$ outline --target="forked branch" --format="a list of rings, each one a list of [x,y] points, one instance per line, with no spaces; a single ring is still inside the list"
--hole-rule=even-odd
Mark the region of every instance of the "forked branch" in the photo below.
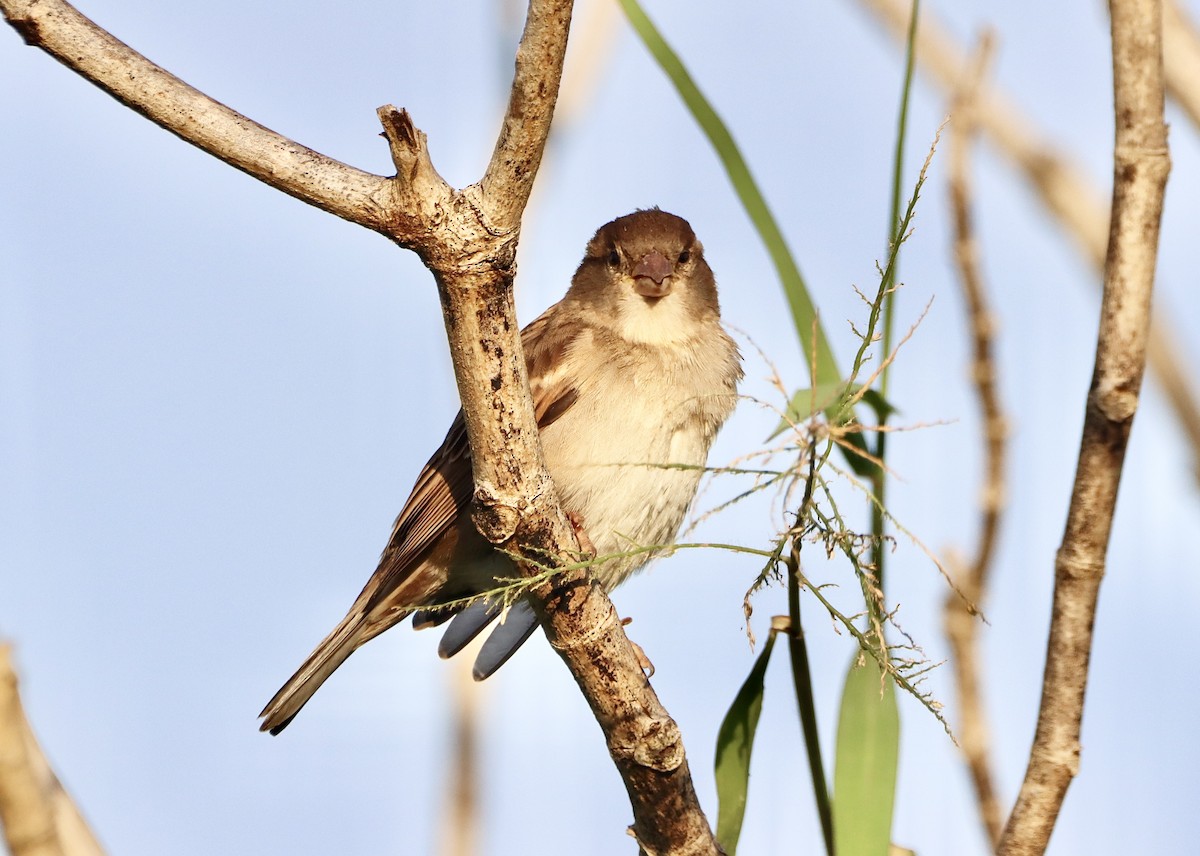
[[[557,97],[572,8],[572,0],[530,0],[507,111],[492,159],[481,181],[460,191],[450,187],[434,170],[424,137],[404,111],[388,106],[379,113],[398,174],[386,179],[334,161],[265,128],[195,90],[112,37],[61,0],[0,0],[0,11],[27,39],[144,116],[220,159],[301,200],[376,231],[419,254],[437,281],[459,390],[473,454],[476,524],[499,548],[539,558],[565,555],[578,548],[573,531],[560,508],[543,461],[511,294],[520,221],[541,160]],[[543,621],[547,634],[575,677],[606,736],[610,752],[626,784],[635,817],[632,832],[645,852],[656,854],[717,854],[715,840],[696,798],[678,730],[654,694],[606,594],[581,570],[533,590],[546,603]]]

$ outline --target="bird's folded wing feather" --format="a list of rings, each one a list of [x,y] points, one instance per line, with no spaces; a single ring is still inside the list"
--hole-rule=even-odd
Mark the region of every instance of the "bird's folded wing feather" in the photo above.
[[[375,576],[379,583],[369,599],[371,604],[379,603],[405,581],[424,555],[459,518],[471,501],[473,490],[471,454],[463,414],[459,411],[442,444],[420,472],[409,498],[397,518]],[[573,333],[551,323],[559,304],[546,311],[522,331],[522,341],[538,426],[544,428],[567,411],[577,398],[577,391],[562,368],[563,356],[578,330]]]

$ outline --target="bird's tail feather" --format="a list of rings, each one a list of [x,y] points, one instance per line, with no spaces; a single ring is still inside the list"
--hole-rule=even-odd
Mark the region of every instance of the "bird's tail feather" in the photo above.
[[[364,634],[364,615],[357,610],[352,610],[342,621],[316,648],[300,668],[275,695],[259,715],[263,720],[259,729],[277,735],[286,727],[330,675],[369,637]]]
[[[537,616],[528,600],[521,600],[514,604],[509,610],[503,621],[490,635],[481,648],[473,668],[473,678],[478,681],[486,679],[503,665],[529,637],[539,625]]]
[[[489,602],[480,600],[473,603],[454,617],[441,639],[438,650],[439,657],[448,658],[458,653],[468,644],[498,616],[502,610],[502,605],[498,602]]]

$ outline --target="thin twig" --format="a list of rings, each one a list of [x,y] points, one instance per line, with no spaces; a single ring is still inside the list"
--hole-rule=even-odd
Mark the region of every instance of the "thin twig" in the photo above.
[[[986,582],[996,544],[1001,514],[1006,501],[1005,470],[1007,424],[1000,404],[993,347],[995,323],[981,275],[972,214],[969,151],[976,129],[976,95],[990,59],[993,44],[990,34],[985,34],[977,51],[972,75],[966,80],[953,103],[949,155],[949,191],[954,220],[954,255],[963,289],[973,347],[971,375],[980,405],[986,462],[978,543],[973,561],[955,575],[962,592],[949,592],[943,607],[944,627],[949,641],[958,694],[960,746],[971,775],[984,829],[993,850],[1000,839],[1004,817],[996,792],[989,753],[989,729],[980,689],[979,614],[986,592]]]
[[[1106,555],[1121,472],[1144,371],[1163,196],[1170,167],[1163,111],[1162,0],[1111,0],[1115,128],[1112,217],[1094,373],[1087,402],[1078,463],[1065,531],[1056,559],[1053,608],[1038,723],[1026,775],[997,851],[1004,856],[1044,853],[1068,787],[1079,766],[1079,741],[1097,600],[1106,565]]]

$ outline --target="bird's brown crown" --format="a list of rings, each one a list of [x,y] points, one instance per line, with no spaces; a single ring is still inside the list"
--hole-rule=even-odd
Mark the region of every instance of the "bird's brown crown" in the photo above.
[[[598,230],[587,246],[587,255],[594,258],[603,259],[620,247],[630,256],[639,257],[650,250],[672,251],[676,254],[684,252],[698,252],[700,247],[693,230],[687,220],[656,208],[639,210],[611,221]]]

